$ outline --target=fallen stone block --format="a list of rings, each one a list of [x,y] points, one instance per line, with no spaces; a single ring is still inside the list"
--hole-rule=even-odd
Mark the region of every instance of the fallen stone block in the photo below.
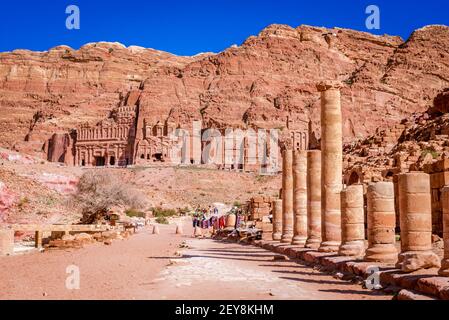
[[[284,261],[288,260],[287,256],[283,255],[276,255],[274,256],[273,257],[273,261]]]
[[[355,258],[342,256],[337,256],[333,255],[335,256],[326,256],[321,258],[320,262],[323,266],[327,267],[331,267],[335,269],[337,269],[339,266],[340,265],[345,263],[346,262],[353,260]]]
[[[317,264],[319,264],[322,257],[331,256],[336,255],[333,253],[329,253],[313,251],[307,251],[309,252],[305,252],[303,256],[305,261]]]
[[[295,250],[304,249],[303,247],[299,246],[288,246],[288,247],[284,249],[284,254],[293,259],[297,258],[297,251]]]
[[[90,235],[86,233],[79,233],[81,234],[77,234],[74,236],[74,240],[79,242],[87,244],[88,243],[92,243],[93,241],[93,237]]]
[[[316,251],[314,249],[304,248],[295,248],[291,250],[291,255],[298,259],[303,260],[304,260],[303,257],[304,253],[312,251]]]
[[[184,259],[169,259],[169,265],[171,266],[175,265],[179,265],[188,264],[188,261]]]
[[[398,294],[396,298],[398,300],[404,301],[417,300],[438,300],[438,299],[424,295],[412,290],[402,289]]]
[[[449,290],[449,278],[443,277],[427,277],[425,278],[420,278],[417,282],[417,290],[422,293],[431,295],[442,298],[441,292],[442,293]]]

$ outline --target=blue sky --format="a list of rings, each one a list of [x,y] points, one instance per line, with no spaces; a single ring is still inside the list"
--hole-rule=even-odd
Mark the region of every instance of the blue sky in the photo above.
[[[295,27],[302,24],[331,27],[335,26],[366,31],[365,22],[366,18],[365,9],[370,4],[377,5],[381,11],[381,29],[372,33],[399,35],[406,39],[413,30],[428,24],[442,24],[449,25],[449,0],[408,1],[402,0],[374,0],[370,1],[356,0],[314,0],[279,0],[275,1],[261,0],[187,0],[180,1],[128,0],[124,1],[112,0],[23,0],[21,1],[2,1],[0,9],[0,51],[10,51],[16,49],[47,50],[57,45],[64,44],[77,48],[88,42],[105,41],[117,41],[127,45],[138,45],[162,50],[181,55],[191,55],[206,51],[218,52],[234,44],[241,44],[248,36],[257,34],[263,28],[273,23],[287,24]],[[71,4],[78,5],[81,12],[81,30],[69,30],[65,28],[66,7]]]

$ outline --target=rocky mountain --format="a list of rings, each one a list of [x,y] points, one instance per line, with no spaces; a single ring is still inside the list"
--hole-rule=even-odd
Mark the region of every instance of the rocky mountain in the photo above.
[[[324,79],[338,79],[345,85],[342,90],[345,141],[349,142],[373,134],[377,128],[386,128],[415,112],[424,112],[438,92],[449,86],[449,26],[429,26],[415,31],[407,41],[395,36],[377,36],[367,33],[337,28],[332,29],[304,26],[294,28],[284,25],[271,25],[255,36],[251,36],[240,46],[233,46],[218,54],[207,53],[191,57],[180,57],[165,52],[137,47],[126,47],[117,43],[90,43],[77,50],[62,45],[43,53],[20,50],[0,54],[0,146],[27,152],[40,152],[45,141],[54,133],[68,130],[85,122],[96,123],[108,113],[132,89],[141,88],[140,105],[145,108],[146,117],[155,121],[169,119],[187,126],[195,119],[202,119],[207,127],[285,127],[287,116],[292,120],[312,119],[312,128],[319,133],[319,95],[315,87],[316,83]]]

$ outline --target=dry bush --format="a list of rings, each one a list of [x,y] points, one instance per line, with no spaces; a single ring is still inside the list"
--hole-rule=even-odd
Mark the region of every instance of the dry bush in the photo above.
[[[119,177],[115,176],[110,172],[102,170],[92,170],[85,173],[80,179],[78,186],[78,191],[74,197],[81,207],[83,216],[80,223],[89,224],[95,223],[103,219],[110,208],[115,207],[129,207],[137,209],[143,209],[147,207],[147,199],[140,191],[122,181]]]

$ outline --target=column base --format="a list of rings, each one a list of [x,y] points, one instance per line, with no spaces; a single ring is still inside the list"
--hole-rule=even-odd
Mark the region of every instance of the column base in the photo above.
[[[365,245],[364,241],[360,240],[356,241],[350,241],[343,244],[339,247],[338,255],[342,256],[352,256],[356,257],[363,256],[365,252]]]
[[[301,246],[305,246],[307,238],[306,237],[298,236],[294,236],[292,239],[292,240],[291,244],[294,245]]]
[[[293,234],[283,234],[281,238],[281,243],[291,244],[293,238]]]
[[[396,248],[393,244],[377,244],[372,247],[367,249],[365,254],[364,261],[370,262],[389,263],[395,264],[398,260],[398,252]]]
[[[338,252],[341,242],[337,241],[325,241],[324,243],[323,241],[318,249],[319,252],[323,252],[327,253],[334,252]]]
[[[441,267],[438,273],[440,276],[449,277],[449,258],[445,258],[447,259],[443,259],[441,263]]]
[[[309,238],[306,241],[305,248],[314,249],[316,249],[315,250],[319,248],[321,244],[321,239],[317,239]]]
[[[436,268],[440,268],[441,266],[440,258],[434,252],[430,251],[407,251],[409,252],[400,253],[398,257],[398,263],[396,264],[396,268],[400,269],[404,272],[411,272],[416,271],[422,269],[427,269],[435,267]]]
[[[273,233],[272,235],[272,239],[275,241],[280,241],[282,237],[282,234],[280,233]]]

